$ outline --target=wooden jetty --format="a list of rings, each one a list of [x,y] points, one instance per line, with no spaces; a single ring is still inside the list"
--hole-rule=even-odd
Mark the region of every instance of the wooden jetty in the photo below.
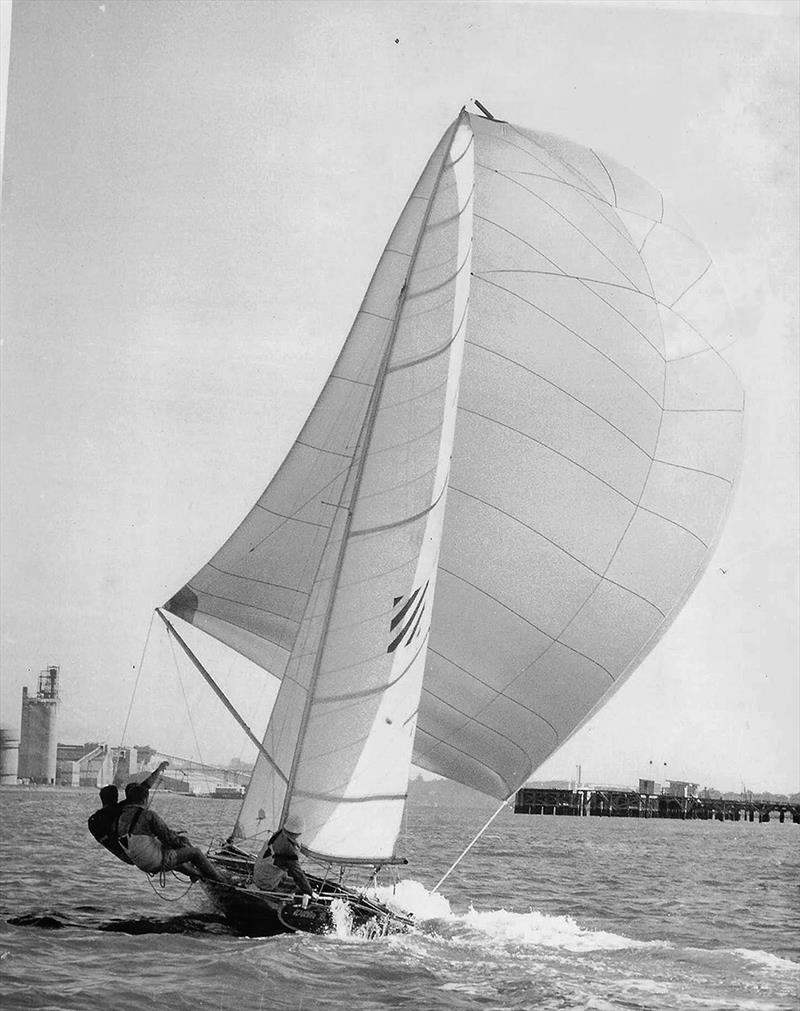
[[[647,818],[667,818],[684,820],[755,821],[766,823],[774,817],[782,824],[788,816],[794,824],[800,824],[800,805],[778,800],[748,799],[730,799],[643,793],[630,789],[591,787],[567,789],[524,787],[517,792],[514,809],[516,814],[540,814],[570,816],[591,816]]]

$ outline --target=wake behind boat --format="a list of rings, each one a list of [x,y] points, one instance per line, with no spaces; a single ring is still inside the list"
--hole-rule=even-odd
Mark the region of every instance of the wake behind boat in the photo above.
[[[203,885],[226,916],[255,933],[328,929],[341,907],[379,933],[410,923],[343,883],[353,867],[369,875],[395,862],[411,763],[504,801],[630,676],[675,618],[705,569],[723,524],[739,465],[743,396],[724,354],[733,340],[724,296],[709,256],[658,191],[615,162],[564,139],[462,111],[436,147],[394,228],[342,351],[297,440],[257,503],[210,561],[156,613],[258,753],[228,848],[212,855],[233,881]],[[255,732],[187,641],[185,622],[245,657],[281,684],[266,731]],[[304,899],[257,885],[257,871],[271,837],[294,817],[304,820],[303,853],[325,868]]]

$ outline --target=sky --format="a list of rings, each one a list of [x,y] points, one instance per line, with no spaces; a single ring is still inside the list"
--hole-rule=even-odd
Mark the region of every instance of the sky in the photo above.
[[[18,729],[20,690],[51,662],[61,665],[60,740],[151,743],[165,753],[223,761],[248,752],[235,728],[184,664],[178,674],[153,612],[210,557],[257,498],[291,444],[336,357],[387,237],[428,155],[461,106],[478,97],[498,118],[563,135],[610,155],[659,187],[692,225],[715,259],[730,296],[740,340],[731,357],[746,389],[748,415],[742,475],[728,523],[704,578],[662,642],[610,702],[536,773],[536,778],[574,778],[577,763],[584,782],[630,783],[650,773],[728,789],[800,790],[800,694],[798,688],[798,7],[796,3],[316,3],[23,0],[13,5],[2,197],[2,633],[0,723]],[[215,655],[216,671],[254,727],[261,726],[275,688],[247,666]]]

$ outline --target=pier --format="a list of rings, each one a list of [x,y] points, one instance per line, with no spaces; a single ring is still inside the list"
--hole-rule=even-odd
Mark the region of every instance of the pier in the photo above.
[[[766,823],[774,818],[781,823],[789,819],[795,824],[800,824],[800,804],[777,800],[714,798],[664,793],[654,794],[622,789],[598,787],[583,787],[571,789],[525,787],[517,791],[514,808],[515,814],[533,814],[641,818],[661,818],[690,820],[744,821]]]

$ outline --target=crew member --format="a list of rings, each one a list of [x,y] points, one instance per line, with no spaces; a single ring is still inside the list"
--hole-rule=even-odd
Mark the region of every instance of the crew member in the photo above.
[[[126,789],[126,800],[117,821],[118,841],[132,863],[148,873],[157,873],[166,870],[175,870],[189,875],[219,881],[227,880],[202,851],[191,843],[187,837],[174,831],[153,811],[146,807],[150,788],[143,783],[131,783]]]
[[[90,832],[97,841],[123,862],[130,864],[133,863],[125,850],[119,845],[116,828],[118,818],[128,799],[120,803],[118,797],[118,788],[114,785],[109,785],[101,788],[99,792],[102,807],[95,812],[88,820],[88,827]],[[153,773],[152,772],[142,783],[149,789],[169,765],[168,761],[162,761]]]
[[[314,892],[305,874],[300,866],[299,860],[301,851],[299,842],[299,838],[305,828],[303,820],[299,815],[289,815],[281,829],[272,835],[267,844],[265,855],[272,854],[274,865],[288,874],[293,880],[302,893],[314,897]]]

